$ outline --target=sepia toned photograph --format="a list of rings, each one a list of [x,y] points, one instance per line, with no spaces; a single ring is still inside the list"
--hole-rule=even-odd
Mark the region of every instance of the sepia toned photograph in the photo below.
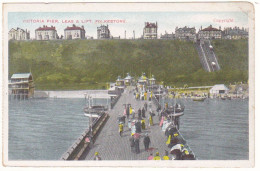
[[[168,167],[254,167],[254,83],[254,48],[254,5],[249,2],[232,2],[127,3],[28,3],[7,3],[3,4],[3,98],[3,163],[7,166],[128,166]]]

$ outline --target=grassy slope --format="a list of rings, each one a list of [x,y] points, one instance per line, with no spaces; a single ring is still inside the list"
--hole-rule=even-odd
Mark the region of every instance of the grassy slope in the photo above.
[[[233,75],[246,73],[247,59],[247,54],[242,52],[247,52],[247,47],[245,48],[246,41],[214,42],[214,46],[217,54],[220,59],[220,65],[225,69],[221,72],[228,72],[232,67],[232,71],[238,69],[237,73],[231,73],[231,79],[223,78],[223,73],[206,73],[201,68],[198,56],[192,42],[186,42],[174,40],[61,40],[57,41],[13,41],[9,42],[9,78],[13,73],[22,72],[27,72],[32,71],[37,89],[70,89],[103,88],[105,87],[106,82],[114,81],[118,75],[125,76],[128,71],[133,76],[138,76],[143,72],[154,74],[158,81],[163,81],[169,85],[183,86],[186,82],[189,85],[205,85],[212,84],[219,82],[233,81]],[[244,65],[243,69],[238,63],[233,63],[236,61],[235,54],[239,54],[243,60],[239,62]],[[237,77],[234,81],[239,81]],[[218,52],[217,48],[221,49]],[[225,47],[230,46],[234,48]]]

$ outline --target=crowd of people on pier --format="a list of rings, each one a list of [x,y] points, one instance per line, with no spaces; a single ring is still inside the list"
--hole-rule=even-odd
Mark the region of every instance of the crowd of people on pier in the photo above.
[[[134,92],[134,98],[144,101],[144,105],[140,107],[136,110],[132,104],[124,104],[122,114],[119,114],[117,119],[118,123],[118,131],[120,137],[130,136],[129,139],[130,148],[132,153],[138,154],[141,152],[140,147],[140,143],[143,144],[144,149],[147,153],[147,160],[193,160],[196,158],[187,146],[185,141],[179,133],[178,119],[172,117],[172,110],[176,111],[181,110],[180,105],[176,104],[173,109],[169,107],[166,102],[163,108],[158,104],[156,109],[159,120],[159,125],[158,129],[162,130],[167,138],[165,138],[165,142],[168,147],[163,156],[160,155],[157,148],[151,146],[152,141],[148,133],[154,125],[154,118],[156,115],[152,108],[152,101],[151,103],[152,96],[147,100],[148,94],[146,91],[143,93],[138,90]],[[98,156],[99,158],[95,157],[95,160],[102,159]],[[142,98],[140,98],[140,94],[143,94]],[[128,92],[131,93],[131,91]]]

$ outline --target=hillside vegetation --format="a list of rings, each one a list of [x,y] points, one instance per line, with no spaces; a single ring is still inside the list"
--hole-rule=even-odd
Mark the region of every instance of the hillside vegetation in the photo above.
[[[9,79],[13,73],[26,72],[32,72],[35,81],[36,89],[44,89],[53,90],[58,89],[62,90],[67,89],[97,89],[106,87],[106,83],[115,81],[118,75],[125,76],[127,72],[136,77],[140,76],[143,71],[148,75],[153,74],[158,81],[164,81],[164,84],[174,86],[182,86],[187,83],[189,86],[204,85],[211,85],[217,83],[226,83],[238,81],[247,81],[248,77],[247,64],[248,66],[248,57],[247,53],[248,49],[246,40],[228,40],[214,41],[213,44],[221,66],[223,70],[213,73],[208,73],[203,70],[200,64],[198,54],[192,42],[188,42],[175,40],[59,40],[55,41],[9,41]]]

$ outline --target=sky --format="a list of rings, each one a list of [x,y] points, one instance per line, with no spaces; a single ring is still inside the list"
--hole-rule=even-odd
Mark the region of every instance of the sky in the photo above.
[[[217,28],[232,27],[236,26],[248,28],[248,17],[246,13],[242,12],[77,12],[38,12],[8,12],[8,29],[20,27],[19,28],[30,30],[30,37],[35,38],[35,29],[43,26],[44,25],[51,26],[51,25],[55,26],[59,36],[64,34],[64,29],[68,26],[74,24],[78,26],[84,26],[86,32],[86,36],[90,36],[97,39],[97,28],[102,24],[108,24],[112,36],[124,38],[126,33],[126,38],[130,40],[133,36],[133,31],[135,31],[135,38],[139,38],[143,34],[144,22],[158,22],[158,36],[165,33],[174,33],[176,27],[195,27],[197,32],[201,26],[204,28],[210,25]],[[104,23],[106,20],[123,20],[125,23]],[[52,20],[56,20],[60,23],[51,23]],[[38,20],[42,22],[31,22],[31,20]],[[68,20],[73,20],[73,22],[68,23]],[[97,20],[101,21],[102,23],[95,21]],[[75,23],[77,19],[79,22]]]

